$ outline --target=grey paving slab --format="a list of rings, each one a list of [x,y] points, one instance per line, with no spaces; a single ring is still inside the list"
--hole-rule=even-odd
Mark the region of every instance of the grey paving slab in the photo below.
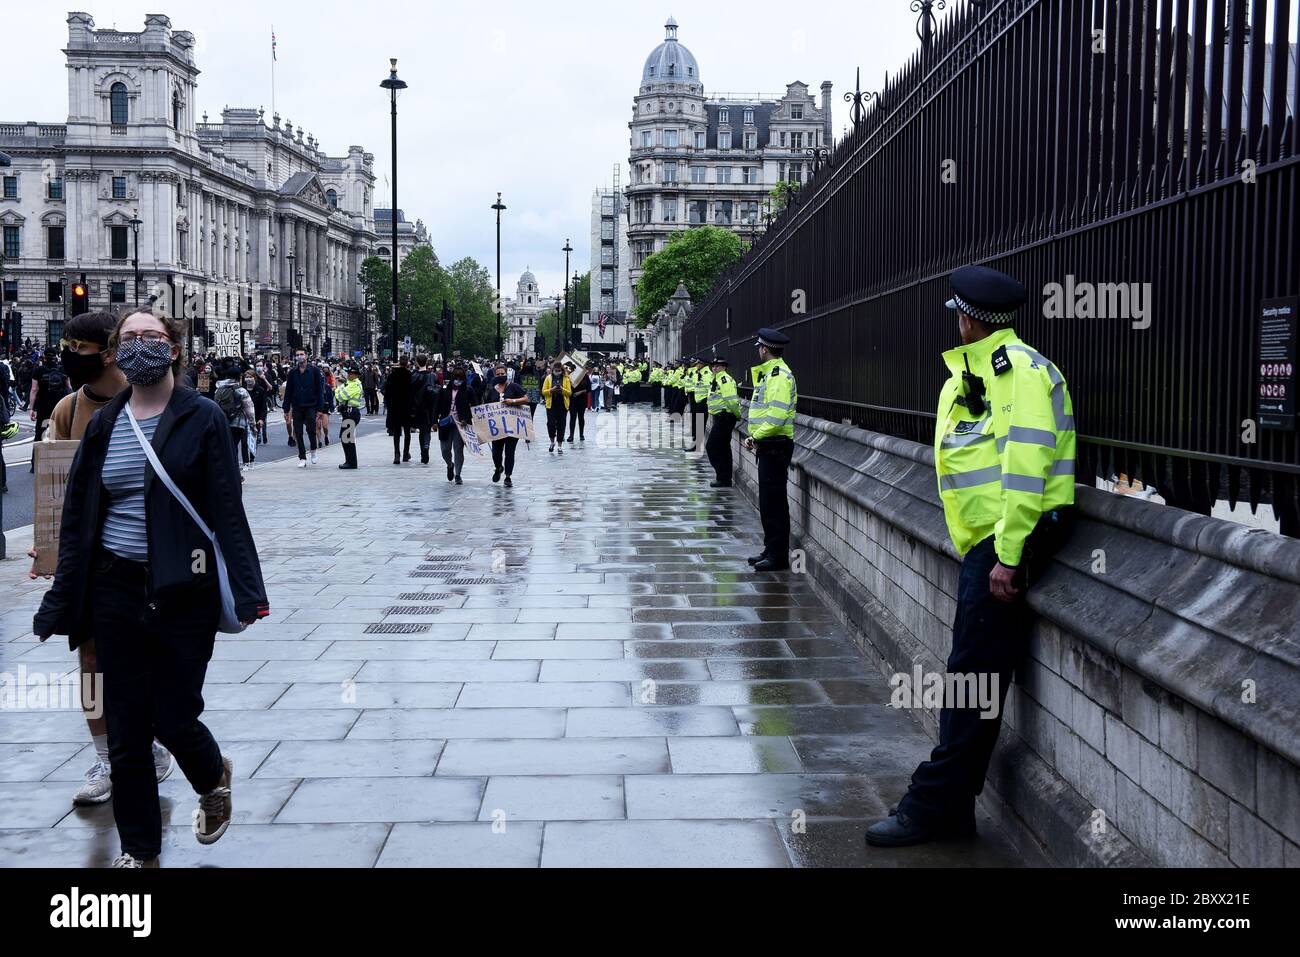
[[[82,749],[72,743],[50,743],[44,744],[30,743],[16,744],[0,744],[0,782],[38,782],[55,771]]]
[[[376,866],[406,868],[536,868],[540,862],[543,838],[543,824],[506,821],[504,828],[487,823],[398,823],[393,826]]]
[[[415,708],[449,708],[455,706],[462,686],[458,683],[406,682],[391,682],[377,683],[346,681],[333,683],[294,683],[273,703],[276,710],[349,708],[372,709]]]
[[[496,738],[515,740],[563,737],[565,727],[565,710],[561,708],[505,708],[467,709],[413,709],[367,710],[358,719],[347,736],[351,739]]]
[[[467,777],[361,777],[357,778],[316,778],[302,782],[275,820],[284,823],[347,823],[364,822],[469,821],[477,817],[485,784],[485,780]]]
[[[799,756],[790,740],[785,738],[747,736],[691,738],[670,736],[668,742],[674,774],[753,773],[791,773],[803,770]]]
[[[884,815],[887,809],[868,777],[861,775],[758,773],[737,775],[711,773],[707,774],[630,775],[625,784],[628,813],[630,819],[701,819],[787,817],[801,811],[808,816],[861,818],[873,815]]]
[[[573,708],[569,710],[566,737],[574,738],[593,737],[624,737],[709,736],[738,734],[737,722],[729,709],[720,707],[680,708]]]
[[[512,683],[497,682],[493,683],[466,683],[455,705],[459,708],[534,707],[617,707],[631,705],[631,695],[627,684],[606,682],[588,682]]]
[[[636,775],[665,773],[670,769],[666,743],[661,739],[645,738],[589,739],[568,738],[557,740],[548,739],[529,741],[501,740],[450,740],[438,768],[438,775],[538,775],[561,774],[619,774]]]
[[[489,779],[479,816],[481,821],[550,821],[623,819],[625,815],[622,777],[615,775],[534,775],[521,777],[496,776]]]
[[[442,740],[393,740],[381,741],[351,739],[340,741],[281,741],[261,764],[254,775],[255,779],[272,778],[395,777],[429,776],[433,774],[444,745]]]
[[[788,867],[790,861],[776,829],[771,821],[672,821],[564,822],[547,823],[541,863],[543,867],[578,868],[681,868],[685,867],[728,868]]]

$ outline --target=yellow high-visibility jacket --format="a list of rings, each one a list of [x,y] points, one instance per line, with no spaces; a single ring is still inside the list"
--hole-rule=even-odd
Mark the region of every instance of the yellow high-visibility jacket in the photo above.
[[[798,399],[797,384],[791,371],[782,358],[776,358],[750,370],[755,385],[748,416],[748,429],[750,437],[755,441],[783,437],[793,439],[796,408]]]
[[[943,356],[951,374],[940,395],[935,436],[935,457],[940,494],[951,539],[962,556],[990,535],[995,535],[998,559],[1009,568],[1020,565],[1025,541],[1043,513],[1074,503],[1076,437],[1073,405],[1064,377],[1050,361],[1023,343],[1012,329],[1003,329],[974,344],[947,351]],[[971,414],[963,374],[968,371],[984,382],[985,408],[979,416]]]
[[[724,371],[717,374],[713,379],[711,389],[708,396],[708,413],[715,416],[725,412],[729,413],[738,419],[740,415],[740,406],[737,386],[735,381],[728,372]]]
[[[362,382],[358,379],[343,382],[335,390],[335,399],[340,411],[350,408],[360,408],[364,403]]]

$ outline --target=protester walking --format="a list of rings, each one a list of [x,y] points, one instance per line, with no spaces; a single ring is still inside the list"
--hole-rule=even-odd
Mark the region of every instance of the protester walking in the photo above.
[[[561,363],[557,361],[553,366],[551,374],[547,376],[541,388],[547,411],[547,421],[548,435],[551,442],[549,451],[556,452],[563,455],[563,449],[567,412],[571,401],[572,385]]]
[[[431,436],[439,387],[430,367],[428,357],[420,354],[416,359],[417,371],[412,375],[411,390],[411,425],[418,433],[421,455],[421,464],[427,466],[430,462]]]
[[[115,818],[123,852],[114,867],[157,867],[162,841],[162,822],[152,744],[155,735],[170,749],[199,798],[192,828],[200,844],[212,844],[225,834],[232,816],[232,766],[200,719],[204,678],[223,611],[218,565],[225,562],[236,620],[246,626],[269,614],[259,561],[243,508],[227,420],[215,404],[176,384],[184,326],[148,312],[134,312],[120,322],[108,343],[129,385],[90,422],[69,476],[62,517],[58,569],[32,625],[42,642],[54,634],[68,634],[73,648],[89,631],[103,676]]]
[[[288,422],[291,418],[293,431],[291,444],[297,445],[300,469],[307,466],[307,443],[310,442],[310,460],[313,465],[317,464],[318,443],[317,439],[316,420],[324,387],[324,380],[319,368],[308,363],[306,352],[300,348],[295,354],[295,367],[289,372],[285,382],[283,408]]]
[[[579,441],[585,442],[585,415],[589,402],[592,386],[592,370],[594,363],[589,361],[581,371],[577,381],[573,383],[569,413],[568,432],[568,441],[571,445],[574,441],[576,425]],[[569,363],[569,369],[573,369],[573,365]]]
[[[508,437],[492,443],[492,455],[494,467],[493,483],[500,481],[504,472],[504,486],[508,488],[513,487],[512,478],[519,439],[515,437]],[[498,365],[492,383],[492,389],[495,393],[497,401],[508,407],[521,408],[529,404],[528,395],[520,385],[509,378],[506,367]]]
[[[447,466],[447,479],[458,485],[463,484],[462,473],[464,458],[464,442],[456,423],[467,426],[472,422],[473,395],[467,384],[463,367],[457,366],[450,373],[450,382],[439,393],[435,413],[439,429],[439,437],[442,456]]]
[[[256,419],[255,407],[250,393],[239,382],[239,366],[235,359],[226,359],[221,366],[220,377],[214,392],[214,400],[225,416],[230,430],[237,468],[248,464],[247,436]]]
[[[390,370],[384,384],[383,392],[386,411],[386,430],[393,440],[394,454],[394,466],[410,461],[411,428],[410,421],[412,392],[411,383],[410,361],[408,356],[403,355],[398,366]]]

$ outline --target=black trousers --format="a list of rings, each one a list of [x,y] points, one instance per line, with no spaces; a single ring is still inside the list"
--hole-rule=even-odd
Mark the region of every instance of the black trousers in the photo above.
[[[1026,652],[1032,620],[1022,594],[1009,604],[991,596],[988,576],[998,561],[992,535],[971,549],[963,560],[960,571],[952,648],[946,667],[949,674],[962,675],[976,674],[997,676],[998,706],[997,717],[986,717],[974,701],[960,709],[945,707],[940,713],[939,742],[928,759],[915,770],[909,790],[899,804],[899,811],[925,825],[963,824],[970,820],[977,795],[981,792],[1002,721],[1002,710],[1014,672]]]
[[[426,465],[430,460],[430,455],[433,425],[431,423],[418,426],[418,435],[421,452],[421,462]]]
[[[304,407],[292,409],[293,432],[300,460],[305,460],[307,456],[307,448],[305,444],[304,431],[310,442],[310,450],[314,451],[318,450],[316,407]]]
[[[790,523],[787,491],[788,471],[792,458],[794,446],[793,440],[782,438],[762,441],[756,444],[759,508],[765,543],[764,555],[775,562],[782,564],[789,563]]]
[[[552,442],[557,441],[562,441],[564,437],[567,411],[559,400],[555,400],[553,406],[547,409],[547,423],[548,435]]]
[[[364,394],[366,405],[366,413],[372,415],[378,412],[379,405],[377,389],[365,389]]]
[[[492,457],[495,470],[504,471],[505,477],[512,477],[515,461],[517,446],[520,440],[516,438],[508,438],[492,443]]]
[[[576,425],[579,437],[585,438],[585,428],[586,394],[574,397],[569,411],[568,434],[570,441],[574,438]]]
[[[395,461],[402,458],[409,460],[410,456],[410,451],[412,430],[410,426],[404,426],[399,429],[398,433],[392,435]]]
[[[343,447],[346,465],[350,468],[355,468],[358,464],[358,460],[356,448],[357,432],[361,419],[361,409],[350,406],[342,411],[343,423],[340,430],[340,441]],[[351,422],[351,429],[348,428]]]
[[[685,434],[692,437],[692,449],[698,448],[700,443],[705,441],[705,430],[707,426],[707,402],[696,400],[692,394],[688,399],[686,410],[688,418],[685,428]]]
[[[95,560],[91,587],[95,610],[92,629],[103,686],[113,789],[113,811],[123,851],[142,861],[157,857],[161,850],[162,824],[152,746],[155,737],[170,750],[196,793],[203,794],[217,787],[224,770],[217,742],[199,719],[204,709],[202,691],[208,664],[212,654],[219,613],[219,598],[215,588],[169,600],[148,596],[146,565],[117,558],[102,550]]]
[[[737,418],[725,410],[713,418],[713,423],[705,447],[710,463],[714,469],[718,484],[731,485],[733,478],[733,464],[731,444],[733,434],[738,422]]]

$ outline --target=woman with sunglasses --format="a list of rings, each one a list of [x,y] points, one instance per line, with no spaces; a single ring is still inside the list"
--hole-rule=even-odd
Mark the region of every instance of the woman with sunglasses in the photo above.
[[[103,681],[115,818],[123,852],[114,867],[157,867],[163,828],[151,745],[155,736],[170,749],[199,798],[192,828],[200,844],[212,844],[226,832],[231,818],[231,764],[201,721],[203,684],[221,613],[217,555],[212,542],[181,501],[182,495],[220,544],[239,621],[248,625],[269,614],[258,557],[241,501],[240,480],[226,417],[215,403],[176,383],[184,327],[176,321],[138,310],[122,319],[108,343],[128,386],[91,419],[68,475],[55,579],[32,623],[42,642],[54,634],[89,635],[94,640]],[[162,468],[156,472],[140,440],[143,436]]]

